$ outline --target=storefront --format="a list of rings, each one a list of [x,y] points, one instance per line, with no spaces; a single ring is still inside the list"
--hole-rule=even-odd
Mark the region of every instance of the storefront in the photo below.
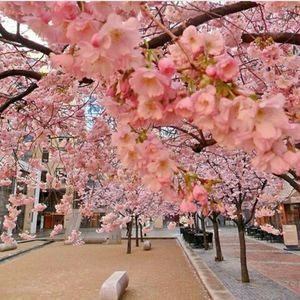
[[[300,195],[298,192],[294,192],[288,199],[288,200],[281,204],[279,207],[281,219],[281,224],[284,225],[296,225],[297,227],[298,235],[298,239],[300,239]]]
[[[37,230],[45,229],[46,230],[53,229],[55,225],[60,224],[64,225],[64,215],[57,213],[54,206],[60,202],[65,192],[65,189],[58,190],[50,189],[49,189],[45,192],[41,192],[40,197],[40,201],[38,202],[46,204],[47,206],[46,210],[41,213],[39,213],[37,223]]]

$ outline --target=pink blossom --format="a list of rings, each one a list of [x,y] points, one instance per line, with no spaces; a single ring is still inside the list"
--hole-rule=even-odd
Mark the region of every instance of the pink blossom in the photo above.
[[[151,98],[158,97],[162,96],[165,92],[166,88],[169,84],[169,79],[155,70],[151,69],[144,68],[140,68],[134,72],[131,76],[129,82],[132,88],[136,94]]]
[[[182,99],[176,104],[175,109],[176,114],[180,116],[185,118],[189,118],[193,115],[194,111],[194,107],[192,99],[189,97],[187,97]]]
[[[94,212],[93,213],[94,207],[93,203],[87,202],[89,203],[84,203],[80,206],[79,210],[82,216],[84,217],[91,218],[93,216]]]
[[[4,218],[3,227],[7,229],[14,229],[16,226],[16,219],[12,219],[8,216],[5,215]]]
[[[69,23],[67,30],[66,35],[72,43],[77,43],[83,41],[90,41],[93,35],[99,28],[100,24],[92,18],[92,16],[86,13],[81,13],[76,19]]]
[[[216,72],[216,76],[220,79],[226,82],[233,80],[237,76],[239,69],[236,60],[231,57],[227,55],[226,55],[219,57],[216,66],[215,64]]]
[[[194,93],[191,97],[191,99],[194,104],[195,111],[201,115],[210,115],[215,109],[215,88],[211,86],[208,86],[203,92],[201,91]]]
[[[208,200],[208,194],[206,189],[202,186],[197,184],[197,185],[194,186],[193,191],[193,196],[195,200],[199,201],[199,203],[203,206],[205,206],[207,204]]]
[[[107,56],[113,59],[117,59],[120,55],[122,56],[127,55],[131,55],[134,49],[138,45],[140,41],[140,37],[138,29],[138,21],[134,18],[130,18],[123,23],[121,16],[114,14],[110,14],[107,19],[106,23],[102,26],[98,34],[98,38],[94,36],[93,41],[94,45],[98,45],[105,51]]]
[[[56,2],[54,3],[53,16],[54,14],[55,18],[60,19],[64,21],[67,21],[74,20],[79,13],[80,11],[78,6],[75,2],[67,1],[65,2]]]
[[[51,231],[50,236],[52,238],[58,234],[63,230],[63,228],[62,224],[56,224],[58,225],[54,225],[54,229]]]
[[[15,243],[15,239],[13,238],[12,238],[11,234],[6,233],[8,232],[3,232],[0,237],[1,241],[5,244],[11,244]]]
[[[73,200],[72,195],[64,194],[64,195],[60,203],[56,205],[55,204],[55,208],[57,212],[66,215],[68,213],[71,208],[71,204]]]
[[[47,205],[39,203],[36,205],[35,206],[32,210],[32,212],[41,212],[47,208]]]
[[[19,237],[20,235],[21,239],[26,240],[32,240],[36,238],[36,235],[30,235],[28,231],[26,231],[24,232],[19,234]]]
[[[10,195],[9,200],[10,203],[15,206],[19,206],[33,203],[34,202],[34,198],[33,197],[29,197],[26,195],[20,193],[16,195]]]
[[[274,235],[281,235],[282,233],[281,231],[273,227],[273,226],[269,224],[264,224],[266,225],[260,225],[260,228],[264,231],[265,231]]]
[[[112,75],[115,67],[120,67],[115,60],[115,65],[112,59],[108,57],[105,51],[100,51],[91,44],[87,42],[81,42],[80,47],[78,51],[78,65],[79,63],[81,73],[98,79],[101,78],[109,79]],[[76,69],[76,73],[79,78],[80,76],[80,72]],[[75,70],[73,70],[73,74],[74,72]]]
[[[160,152],[158,158],[157,156],[156,160],[148,164],[148,169],[151,173],[155,173],[159,178],[166,179],[170,178],[173,172],[177,171],[177,167],[175,163],[171,158],[170,160],[169,154],[166,152]]]
[[[197,210],[196,206],[191,202],[189,201],[183,201],[180,206],[180,211],[184,213],[192,212],[191,213],[198,211]]]
[[[74,57],[70,54],[58,54],[60,55],[51,54],[50,57],[52,64],[55,68],[62,67],[67,70],[70,71],[73,69],[74,62]]]
[[[176,227],[176,222],[169,222],[168,227],[167,225],[168,230],[174,230]]]
[[[204,46],[204,50],[207,54],[217,56],[215,55],[220,55],[224,50],[224,46],[225,46],[223,37],[221,33],[217,31],[212,33],[203,32],[199,35],[201,35],[202,45]]]
[[[274,44],[267,47],[262,50],[262,54],[261,56],[262,60],[267,64],[265,65],[271,66],[277,63],[280,57],[283,53],[283,52],[277,44]]]
[[[69,237],[68,235],[68,241],[74,245],[72,246],[79,246],[84,244],[84,242],[82,238],[81,237],[81,232],[76,230],[72,230],[72,231],[70,235]]]
[[[158,66],[160,73],[168,77],[172,77],[176,71],[176,67],[173,61],[170,57],[166,57],[161,59],[158,61]]]
[[[217,70],[215,65],[209,65],[206,69],[206,74],[211,77],[215,79],[216,79],[216,76]]]
[[[0,186],[7,186],[11,185],[12,181],[9,179],[3,179],[1,180],[0,181]]]
[[[191,49],[193,53],[198,53],[202,46],[203,46],[202,41],[200,35],[195,26],[188,26],[184,31],[180,39],[180,40],[184,45],[187,49]]]
[[[153,174],[147,174],[142,177],[142,181],[144,185],[150,189],[150,190],[154,192],[158,192],[161,188],[162,186],[157,177]]]
[[[252,162],[254,167],[255,167],[262,171],[269,172],[276,174],[282,174],[288,171],[290,167],[290,164],[281,157],[277,155],[272,151],[270,151],[263,154],[259,154],[255,157],[254,157]]]
[[[270,217],[274,215],[275,214],[275,210],[273,210],[267,207],[262,207],[258,209],[256,209],[255,214],[255,218],[259,218],[267,216],[268,217]]]
[[[153,119],[160,120],[163,116],[163,109],[162,105],[158,101],[153,98],[149,98],[139,97],[139,102],[137,112],[140,117],[146,119]]]
[[[131,130],[128,126],[124,126],[120,128],[119,129],[116,133],[115,132],[112,136],[112,144],[119,147],[120,148],[125,148],[129,150],[134,150],[134,148],[135,142],[137,137],[136,136]]]

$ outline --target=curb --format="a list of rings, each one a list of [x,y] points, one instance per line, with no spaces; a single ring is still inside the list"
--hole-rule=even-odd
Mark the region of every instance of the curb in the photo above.
[[[184,253],[195,270],[198,276],[204,285],[209,294],[213,300],[237,300],[233,295],[223,284],[205,263],[201,259],[199,255],[193,255],[181,237],[177,237],[177,241],[183,250]]]
[[[53,241],[44,241],[46,242],[40,245],[37,245],[27,249],[18,251],[18,252],[8,255],[4,257],[0,258],[0,263],[2,263],[6,261],[16,257],[23,254],[31,251],[45,246],[51,243],[53,243]]]
[[[149,236],[151,237],[144,237],[144,240],[151,240],[160,239],[164,240],[165,239],[176,239],[179,237],[173,236],[165,236],[157,237],[151,236],[153,237]],[[127,239],[129,238],[125,237],[120,238],[123,240],[129,240]],[[135,237],[130,240],[135,241]],[[139,239],[140,241],[140,238]]]

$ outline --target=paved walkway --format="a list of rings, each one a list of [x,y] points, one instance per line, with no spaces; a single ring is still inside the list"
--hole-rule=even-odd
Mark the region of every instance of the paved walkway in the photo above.
[[[101,284],[116,270],[127,270],[129,277],[129,285],[123,298],[127,300],[210,300],[209,295],[200,281],[183,253],[181,248],[174,239],[152,240],[152,251],[143,251],[142,247],[133,246],[131,255],[126,254],[126,241],[119,245],[99,245],[67,246],[60,242],[56,242],[17,258],[0,265],[0,299],[11,300],[92,300],[97,299]]]
[[[24,253],[31,251],[31,250],[39,248],[45,245],[49,244],[49,242],[45,241],[35,240],[27,242],[19,243],[17,249],[0,252],[0,263],[3,262],[7,261],[7,260],[17,256]]]
[[[198,255],[223,283],[226,288],[230,290],[233,295],[238,299],[245,300],[300,300],[300,256],[278,249],[268,242],[263,243],[249,238],[246,239],[247,243],[247,248],[248,266],[251,282],[248,284],[241,283],[240,278],[239,251],[239,246],[237,232],[237,228],[221,228],[220,232],[223,255],[226,261],[220,262],[214,262],[215,248],[207,251],[200,249],[195,249],[191,250],[194,255]]]
[[[151,231],[147,234],[145,238],[161,238],[159,239],[168,238],[175,238],[181,235],[178,227],[174,230],[168,230],[167,228],[157,229],[156,228]],[[91,239],[95,239],[99,238],[99,239],[108,237],[109,234],[105,233],[100,234],[96,232],[96,228],[80,228],[81,233],[81,237],[84,239],[87,238]],[[48,239],[50,234],[51,230],[47,230],[37,234],[38,239],[39,238],[43,238]],[[61,233],[55,237],[55,240],[60,240],[64,239],[64,233]],[[122,229],[122,238],[126,238],[126,229]],[[135,237],[135,228],[133,228],[132,233],[132,239],[136,238]]]

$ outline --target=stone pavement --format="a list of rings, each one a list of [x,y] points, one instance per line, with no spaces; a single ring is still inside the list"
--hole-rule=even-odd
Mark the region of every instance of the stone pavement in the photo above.
[[[211,269],[207,266],[196,252],[186,243],[182,237],[178,237],[177,240],[196,272],[202,282],[213,300],[233,300],[236,298],[232,294],[224,285],[218,278]]]
[[[225,261],[219,262],[214,262],[215,249],[211,249],[207,251],[200,249],[192,249],[192,253],[199,256],[204,263],[214,272],[224,285],[237,299],[246,300],[300,300],[300,256],[276,248],[270,243],[262,243],[247,237],[247,248],[248,266],[251,282],[247,284],[241,283],[240,278],[239,251],[239,246],[237,232],[237,228],[220,228],[220,234],[223,254]]]
[[[80,246],[66,246],[61,242],[56,242],[18,257],[0,266],[0,300],[85,300],[98,299],[99,290],[102,284],[115,270],[127,270],[129,277],[129,286],[122,300],[207,300],[211,299],[184,255],[181,248],[174,239],[158,239],[152,241],[153,249],[149,251],[143,251],[142,247],[133,246],[131,255],[126,254],[126,242],[116,245],[91,244]]]
[[[146,235],[145,239],[149,239],[147,238],[153,239],[157,238],[161,239],[168,238],[175,238],[181,235],[178,226],[176,229],[171,231],[166,228],[158,229],[154,229]],[[92,239],[103,238],[108,237],[109,234],[105,233],[98,234],[96,231],[97,228],[80,228],[81,234],[82,239],[88,238]],[[37,234],[38,239],[39,238],[48,239],[50,234],[51,230],[47,230]],[[62,233],[53,238],[56,240],[63,240],[64,238],[64,233]],[[126,238],[126,229],[122,229],[122,238]],[[135,237],[135,228],[133,228],[132,233],[132,239],[136,238]]]
[[[3,262],[7,261],[7,260],[15,257],[22,254],[41,247],[45,245],[49,244],[49,241],[35,240],[31,241],[19,243],[17,249],[1,252],[0,253],[0,263]]]

